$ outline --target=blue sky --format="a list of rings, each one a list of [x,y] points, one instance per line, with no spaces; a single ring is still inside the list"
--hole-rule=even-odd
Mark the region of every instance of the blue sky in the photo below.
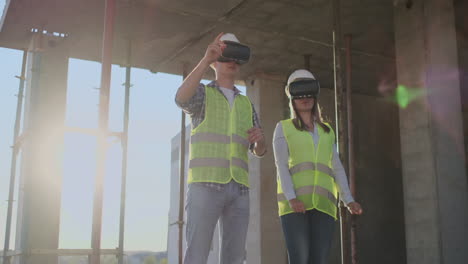
[[[153,74],[146,70],[133,69],[132,75],[131,106],[129,133],[126,230],[126,248],[130,250],[164,250],[166,246],[167,218],[169,207],[170,139],[178,132],[180,125],[180,111],[175,105],[173,100],[177,88],[181,81],[181,77],[167,74]],[[60,248],[86,248],[90,247],[93,190],[96,144],[94,136],[68,132],[65,136],[60,243]],[[0,93],[0,132],[0,198],[2,202],[0,216],[0,237],[3,245],[6,207],[8,188],[11,153],[10,149],[16,106],[16,96],[19,80],[13,77],[20,74],[22,52],[13,50],[0,49],[0,78],[3,84]],[[97,114],[98,91],[94,88],[100,85],[100,63],[71,59],[69,63],[66,126],[93,128],[97,128]],[[119,143],[115,143],[109,148],[105,182],[102,248],[115,248],[118,242],[118,230],[121,165],[121,148]],[[112,78],[109,127],[113,131],[122,131],[124,89],[123,85],[125,69],[113,65]]]
[[[132,69],[129,135],[126,226],[126,250],[151,250],[158,251],[166,249],[169,203],[171,138],[178,133],[180,126],[180,111],[173,102],[177,88],[181,83],[181,77],[162,73],[154,74],[147,70],[139,69]],[[92,136],[75,133],[66,133],[65,141],[60,237],[60,248],[90,248],[91,239],[92,202],[94,187],[96,142]],[[11,156],[11,147],[19,80],[13,76],[20,75],[22,51],[0,48],[0,242],[3,248]],[[100,85],[100,63],[74,59],[70,59],[68,79],[66,125],[75,127],[96,128],[98,116],[98,92],[95,88]],[[102,243],[102,248],[115,248],[118,244],[118,235],[121,165],[121,148],[119,143],[115,143],[109,148],[105,180]],[[110,105],[110,115],[109,126],[111,131],[121,131],[123,120],[124,88],[125,69],[117,66],[113,66]],[[12,245],[14,245],[14,233],[15,221],[13,221]],[[0,11],[3,11],[4,0],[0,0]],[[15,201],[19,192],[16,188]]]

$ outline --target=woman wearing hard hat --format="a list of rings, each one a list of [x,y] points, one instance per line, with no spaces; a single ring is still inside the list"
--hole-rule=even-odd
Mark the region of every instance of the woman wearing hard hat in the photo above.
[[[335,135],[330,125],[323,121],[318,102],[318,97],[320,90],[319,83],[309,71],[301,69],[293,72],[287,80],[286,93],[290,99],[291,118],[278,122],[274,134],[273,144],[278,177],[278,200],[279,212],[288,252],[290,264],[325,264],[333,235],[334,223],[337,218],[337,203],[338,191],[342,201],[346,204],[349,211],[353,214],[362,214],[363,211],[359,203],[355,202],[350,192],[345,172],[336,150]]]

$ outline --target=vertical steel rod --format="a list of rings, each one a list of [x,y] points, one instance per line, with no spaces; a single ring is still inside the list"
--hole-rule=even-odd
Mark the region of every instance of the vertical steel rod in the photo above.
[[[347,163],[345,157],[346,151],[346,143],[345,145],[346,138],[344,133],[345,121],[344,122],[345,113],[343,95],[342,70],[341,63],[341,31],[340,8],[340,0],[332,0],[333,34],[333,51],[334,73],[335,95],[335,117],[336,125],[337,145],[341,160]],[[350,255],[349,244],[348,225],[346,209],[340,201],[339,211],[340,215],[341,260],[342,264],[349,264]]]
[[[124,246],[125,224],[125,217],[126,195],[126,189],[127,167],[128,145],[128,137],[129,115],[130,98],[131,78],[131,41],[129,41],[128,55],[126,71],[125,88],[124,118],[123,131],[121,140],[122,146],[122,156],[121,191],[120,212],[119,235],[119,247],[118,264],[124,264]]]
[[[352,108],[352,84],[351,80],[352,77],[351,72],[352,68],[351,47],[352,36],[350,35],[345,36],[346,60],[346,105],[347,109],[348,149],[349,182],[352,195],[356,198],[356,186],[355,163],[353,135],[353,131]],[[350,236],[351,242],[351,264],[358,264],[357,244],[356,229],[356,216],[351,216],[351,232]]]
[[[178,225],[179,229],[178,246],[178,263],[181,264],[183,263],[183,239],[184,217],[184,210],[185,188],[185,150],[186,148],[185,143],[185,139],[186,135],[185,131],[186,115],[182,110],[181,115],[181,122],[180,143],[179,164],[180,168],[179,173],[179,210]],[[188,74],[187,64],[183,64],[183,79],[184,81]]]
[[[27,53],[24,49],[22,63],[21,74],[18,78],[20,79],[19,87],[19,91],[17,97],[17,102],[16,117],[14,127],[13,141],[12,148],[11,166],[10,171],[10,180],[8,200],[8,204],[5,235],[3,255],[3,263],[8,264],[10,263],[10,257],[7,256],[9,249],[10,245],[11,228],[14,193],[16,176],[16,170],[17,158],[19,151],[19,142],[17,142],[19,136],[22,113],[24,92],[25,76]]]
[[[103,184],[105,172],[105,168],[107,147],[106,143],[108,132],[109,106],[110,87],[112,63],[112,53],[114,26],[116,4],[116,0],[106,0],[105,3],[104,29],[103,33],[102,54],[101,80],[99,102],[99,132],[97,138],[97,160],[95,186],[93,210],[92,237],[91,246],[93,250],[93,254],[91,256],[91,264],[100,264],[101,230],[102,232],[102,215],[103,193]]]
[[[341,264],[349,264],[349,253],[348,246],[349,238],[347,233],[348,227],[347,229],[346,209],[340,201],[339,205],[340,223],[340,233],[341,255]],[[336,50],[334,48],[334,54],[335,62],[334,64],[335,72],[335,117],[337,136],[336,134],[337,140],[337,145],[341,160],[343,157],[343,149],[342,151],[343,142],[339,139],[341,138],[339,134],[340,129],[341,118],[339,113],[341,108],[341,98],[340,94],[341,94],[339,87],[338,89],[337,80],[336,53],[335,55]],[[334,35],[334,44],[335,42],[335,33]]]

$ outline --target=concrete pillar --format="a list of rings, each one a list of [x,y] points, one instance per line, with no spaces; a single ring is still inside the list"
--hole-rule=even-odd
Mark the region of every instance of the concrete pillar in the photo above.
[[[456,17],[455,21],[457,34],[458,57],[459,67],[461,95],[462,99],[462,107],[464,123],[465,155],[465,159],[468,155],[468,16],[465,14],[468,9],[468,1],[458,1],[454,0],[454,6]]]
[[[408,106],[400,109],[400,124],[405,215],[407,258],[407,264],[420,263],[428,264],[433,263],[459,264],[468,262],[468,191],[465,164],[464,144],[461,112],[460,87],[453,1],[443,0],[414,0],[411,5],[396,5],[394,13],[398,83],[420,94],[410,102]]]
[[[261,159],[251,157],[250,162],[250,183],[251,187],[250,196],[251,203],[249,233],[247,240],[247,264],[283,264],[287,263],[287,255],[278,214],[276,195],[277,190],[276,175],[276,171],[272,147],[272,142],[273,132],[277,122],[284,119],[285,109],[284,83],[277,80],[271,79],[267,76],[256,76],[246,81],[247,90],[247,94],[250,98],[260,118],[265,135],[268,148],[267,154]]]
[[[50,40],[45,47],[28,53],[27,76],[27,84],[25,102],[25,109],[24,130],[26,134],[22,154],[21,184],[20,191],[18,230],[17,239],[19,248],[24,252],[29,252],[33,249],[57,249],[59,244],[60,206],[62,179],[62,166],[67,83],[68,63],[68,54],[65,42],[60,43]],[[21,258],[21,263],[48,264],[57,263],[57,257],[29,254]]]

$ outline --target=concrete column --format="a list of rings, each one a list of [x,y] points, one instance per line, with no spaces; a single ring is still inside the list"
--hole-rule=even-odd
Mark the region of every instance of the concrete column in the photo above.
[[[57,43],[52,40],[40,50],[35,50],[29,53],[27,68],[27,84],[25,102],[25,109],[24,130],[26,135],[22,153],[20,198],[18,226],[19,230],[17,237],[18,245],[23,252],[28,252],[32,249],[57,249],[59,244],[60,206],[62,179],[62,166],[67,83],[68,63],[68,55],[65,43]],[[29,254],[21,258],[21,263],[48,264],[57,263],[57,257]]]
[[[407,264],[422,263],[426,264],[435,263],[455,264],[468,262],[468,191],[466,174],[460,93],[460,87],[453,1],[443,0],[413,0],[411,5],[396,5],[394,12],[398,83],[410,89],[407,97],[404,89],[400,90],[401,99],[410,99],[409,106],[400,109],[400,124],[405,214],[407,256]],[[421,94],[413,99],[411,95],[413,91]]]
[[[456,20],[455,18],[456,23],[458,55],[459,68],[462,104],[464,124],[465,152],[465,157],[468,157],[468,36],[468,16],[465,14],[468,9],[468,1],[458,1],[454,0],[454,5]]]
[[[277,193],[276,172],[272,147],[272,142],[273,132],[277,122],[284,119],[285,102],[284,87],[284,83],[279,80],[278,76],[275,80],[265,76],[256,76],[246,81],[247,90],[247,94],[253,103],[260,118],[265,135],[268,149],[266,155],[260,159],[251,157],[250,162],[250,181],[251,189],[250,193],[251,207],[249,233],[247,240],[247,264],[283,264],[287,263],[287,255],[280,223],[278,213],[276,194]]]

